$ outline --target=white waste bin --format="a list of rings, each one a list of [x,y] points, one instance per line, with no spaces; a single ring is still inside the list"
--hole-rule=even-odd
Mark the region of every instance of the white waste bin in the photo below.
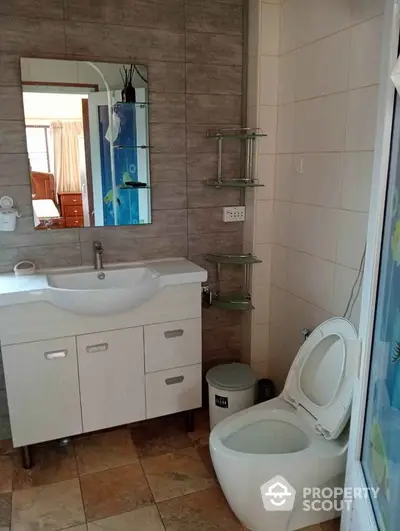
[[[219,422],[229,416],[252,406],[255,400],[255,388],[257,379],[253,371],[247,364],[237,363],[230,363],[216,366],[208,371],[206,377],[209,388],[209,404],[210,426],[211,429]]]

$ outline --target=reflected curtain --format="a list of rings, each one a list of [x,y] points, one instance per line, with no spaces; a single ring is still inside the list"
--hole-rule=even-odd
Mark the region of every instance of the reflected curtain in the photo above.
[[[80,167],[79,160],[79,138],[83,133],[83,126],[82,122],[58,122],[50,123],[50,127],[53,140],[54,158],[54,172],[56,183],[57,193],[68,192],[72,192],[81,193]]]

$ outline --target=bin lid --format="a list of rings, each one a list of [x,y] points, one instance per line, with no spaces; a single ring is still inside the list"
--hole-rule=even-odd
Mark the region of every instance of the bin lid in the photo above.
[[[237,363],[233,363],[229,364],[221,364],[211,369],[207,372],[206,379],[209,384],[210,385],[220,390],[231,391],[239,391],[248,389],[256,384],[257,379],[253,371],[247,364]]]

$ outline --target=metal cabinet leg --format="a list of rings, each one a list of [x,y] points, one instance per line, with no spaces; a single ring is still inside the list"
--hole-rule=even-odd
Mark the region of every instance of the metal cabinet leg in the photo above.
[[[31,469],[33,465],[31,446],[25,446],[21,448],[21,454],[22,464],[24,469]]]
[[[187,432],[193,432],[195,429],[195,412],[192,410],[186,412],[186,420],[185,418],[186,424],[186,428]]]

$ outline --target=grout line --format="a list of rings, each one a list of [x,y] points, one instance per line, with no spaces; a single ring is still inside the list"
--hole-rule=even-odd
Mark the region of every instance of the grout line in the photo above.
[[[273,242],[272,244],[290,251],[293,251],[313,258],[319,260],[330,263],[336,266],[340,266],[351,270],[356,273],[358,273],[358,269],[349,266],[341,263],[317,256],[318,255],[311,254],[305,251],[299,250],[293,247],[288,247],[280,243]]]
[[[280,52],[279,56],[282,57],[291,53],[296,52],[314,44],[341,33],[346,31],[350,31],[354,28],[372,20],[380,17],[384,15],[383,12],[370,17],[369,17],[364,20],[357,22],[339,30],[328,34],[318,38],[313,41],[303,44],[295,48],[293,48],[284,52]]]

